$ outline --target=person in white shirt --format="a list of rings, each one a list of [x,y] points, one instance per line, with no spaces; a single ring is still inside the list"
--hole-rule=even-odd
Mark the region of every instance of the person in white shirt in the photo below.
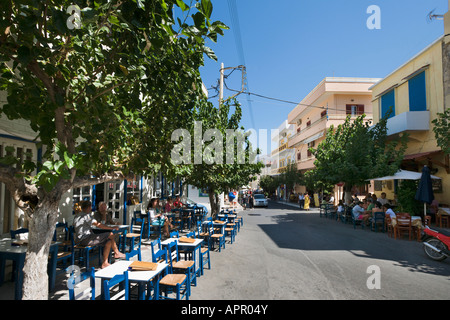
[[[304,203],[304,197],[303,193],[300,193],[299,196],[299,203],[300,209],[303,209]]]
[[[390,205],[387,203],[382,206],[384,207],[386,211],[385,212],[387,215],[388,213],[391,219],[393,218],[396,218],[396,214],[395,213],[392,209]]]
[[[381,193],[381,197],[376,200],[381,203],[383,205],[387,204],[388,203],[388,199],[386,199],[386,194],[387,193],[383,192]]]

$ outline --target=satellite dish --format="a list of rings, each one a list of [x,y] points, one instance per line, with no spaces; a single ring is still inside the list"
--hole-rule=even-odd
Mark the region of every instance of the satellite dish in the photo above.
[[[432,10],[427,16],[427,22],[430,23],[434,20],[443,20],[444,16],[442,15],[434,14],[434,12],[436,9],[436,8]]]

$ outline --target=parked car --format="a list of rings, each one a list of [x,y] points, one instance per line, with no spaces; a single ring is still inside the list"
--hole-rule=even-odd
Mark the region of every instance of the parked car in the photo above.
[[[254,197],[254,207],[268,207],[268,199],[262,194],[255,194]]]
[[[201,204],[197,203],[194,201],[188,198],[186,200],[186,207],[190,208],[201,207],[205,210],[206,214],[208,214],[208,210],[207,207]]]

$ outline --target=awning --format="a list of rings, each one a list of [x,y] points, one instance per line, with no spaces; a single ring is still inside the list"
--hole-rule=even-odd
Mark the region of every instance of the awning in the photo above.
[[[324,131],[323,131],[319,132],[319,133],[312,136],[308,138],[303,141],[303,144],[307,144],[320,138],[324,135]]]
[[[420,153],[418,153],[409,155],[405,155],[403,159],[404,160],[417,160],[425,158],[427,158],[427,156],[433,155],[441,152],[441,150],[437,150],[435,151]]]

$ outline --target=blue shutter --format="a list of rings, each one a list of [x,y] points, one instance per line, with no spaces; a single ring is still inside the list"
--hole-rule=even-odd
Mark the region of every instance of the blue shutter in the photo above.
[[[392,89],[392,90],[388,92],[381,97],[381,117],[385,117],[385,116],[388,112],[390,109],[391,106],[392,108],[392,112],[390,116],[391,117],[395,116],[395,89]]]
[[[426,98],[426,90],[425,75],[425,71],[424,71],[412,78],[408,80],[409,94],[409,107],[410,111],[426,111],[427,107]]]

